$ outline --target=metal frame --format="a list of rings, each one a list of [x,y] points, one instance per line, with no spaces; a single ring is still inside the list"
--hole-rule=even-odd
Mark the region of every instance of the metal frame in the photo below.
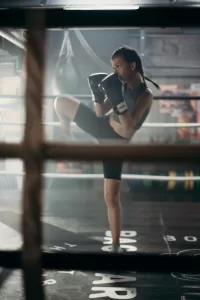
[[[41,222],[42,200],[42,172],[45,159],[62,159],[91,161],[111,160],[125,159],[129,161],[161,163],[165,162],[184,163],[188,160],[196,166],[200,161],[200,146],[158,146],[106,145],[94,145],[45,143],[44,138],[42,120],[43,90],[45,55],[45,42],[46,32],[45,27],[52,27],[73,26],[76,19],[78,25],[85,26],[89,24],[93,26],[112,25],[118,25],[122,15],[123,19],[122,25],[157,25],[162,26],[171,23],[171,25],[200,25],[199,9],[178,10],[182,14],[177,14],[177,9],[172,10],[166,9],[164,17],[164,10],[154,10],[154,16],[149,10],[141,10],[137,12],[69,12],[57,10],[34,10],[30,11],[22,10],[10,10],[0,11],[0,26],[15,27],[27,27],[27,58],[26,62],[27,70],[26,105],[26,123],[23,142],[19,144],[0,143],[0,158],[20,158],[24,161],[25,169],[25,175],[23,189],[23,209],[22,222],[23,242],[22,251],[6,252],[0,251],[0,265],[9,268],[22,268],[26,299],[33,300],[44,300],[44,292],[42,284],[42,268],[48,269],[107,270],[161,271],[188,271],[200,272],[199,267],[200,257],[184,257],[135,254],[121,256],[117,255],[101,254],[61,253],[57,254],[47,253],[42,253],[42,226]]]
[[[53,253],[43,252],[41,259],[41,266],[46,270],[66,270],[89,271],[103,271],[107,272],[112,270],[117,271],[133,271],[153,273],[161,272],[162,273],[171,272],[188,273],[190,272],[199,274],[199,265],[200,260],[199,256],[178,256],[175,254],[171,254],[162,255],[141,253],[117,255],[117,254],[94,253],[90,252],[86,253],[65,253],[59,252]],[[9,269],[18,269],[23,267],[22,262],[22,253],[19,251],[0,251],[0,265]],[[35,280],[32,276],[32,282]],[[32,297],[27,299],[33,299]],[[31,288],[33,288],[33,283]]]
[[[166,27],[196,27],[200,26],[200,21],[199,17],[200,11],[200,7],[158,7],[152,8],[141,8],[138,10],[101,11],[69,11],[61,9],[40,9],[36,8],[31,11],[37,13],[42,10],[45,14],[45,27],[49,29],[61,29],[69,27],[121,27],[159,27],[157,28]],[[14,9],[0,10],[0,27],[27,29],[27,14],[29,10],[20,8],[22,9]],[[39,24],[35,25],[39,27]]]

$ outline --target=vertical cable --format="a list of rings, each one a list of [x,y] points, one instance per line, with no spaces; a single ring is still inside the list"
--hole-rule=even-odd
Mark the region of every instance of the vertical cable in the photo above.
[[[24,134],[23,147],[24,145],[24,161],[25,175],[23,187],[23,214],[22,221],[23,243],[22,255],[24,287],[26,299],[33,300],[44,300],[44,295],[42,281],[41,254],[42,236],[41,216],[42,198],[42,180],[43,164],[44,162],[42,153],[44,140],[42,121],[42,112],[45,56],[45,40],[46,34],[44,20],[44,12],[41,10],[27,13],[28,28],[27,35],[27,48],[26,71],[27,75],[26,90],[26,124]]]

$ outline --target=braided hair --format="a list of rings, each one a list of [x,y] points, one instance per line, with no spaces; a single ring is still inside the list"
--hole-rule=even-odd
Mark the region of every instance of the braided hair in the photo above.
[[[127,46],[123,46],[115,50],[112,55],[112,59],[118,57],[124,58],[123,59],[127,62],[131,62],[129,63],[135,62],[136,64],[136,70],[142,77],[145,84],[146,86],[146,80],[150,82],[158,89],[160,89],[160,86],[155,82],[145,75],[141,58],[137,52],[136,50]]]

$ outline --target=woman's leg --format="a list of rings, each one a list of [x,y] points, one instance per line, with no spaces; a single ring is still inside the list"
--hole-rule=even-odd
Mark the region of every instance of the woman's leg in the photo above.
[[[87,106],[80,102],[78,99],[71,95],[66,95],[62,96],[59,96],[55,99],[54,106],[56,112],[60,121],[62,130],[69,138],[72,137],[70,127],[71,122],[74,121],[77,125],[81,129],[89,134],[96,139],[104,138],[104,135],[109,125],[108,119],[103,117],[101,118],[96,116],[95,112]]]
[[[118,162],[114,163],[104,163],[104,196],[107,207],[108,217],[113,243],[112,251],[115,252],[121,252],[120,245],[120,237],[122,226],[122,210],[120,198],[121,175],[122,171],[122,164],[121,162]]]
[[[104,196],[107,207],[108,217],[109,224],[111,232],[113,245],[112,246],[112,251],[115,252],[119,252],[120,248],[120,237],[122,225],[122,209],[120,199],[120,180],[108,179],[104,179]]]
[[[87,107],[81,104],[79,100],[74,97],[70,95],[64,95],[56,98],[54,105],[56,112],[61,123],[61,126],[64,132],[69,137],[71,133],[70,130],[70,125],[71,121],[75,121],[79,127],[90,134],[97,139],[102,138],[110,139],[112,135],[117,138],[114,133],[108,131],[112,131],[112,128],[109,128],[109,124],[106,120],[97,117],[93,111]],[[122,163],[117,162],[115,163],[104,163],[104,196],[107,207],[108,213],[108,218],[112,235],[113,243],[113,250],[116,252],[120,252],[120,236],[122,224],[122,210],[120,200],[120,188],[122,167]]]
[[[70,128],[71,121],[74,121],[76,115],[79,108],[80,102],[79,100],[71,95],[62,95],[64,96],[59,96],[55,99],[54,106],[55,110],[60,121],[62,130],[66,137],[66,138],[71,139],[72,137],[71,133]]]

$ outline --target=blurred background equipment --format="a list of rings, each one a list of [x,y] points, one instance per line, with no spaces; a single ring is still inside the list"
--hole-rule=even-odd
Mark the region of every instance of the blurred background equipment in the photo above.
[[[136,134],[132,142],[136,144],[141,143],[199,143],[199,117],[200,111],[199,102],[194,98],[200,96],[200,59],[199,55],[200,39],[198,38],[200,33],[198,28],[189,29],[183,28],[176,28],[154,29],[150,28],[140,29],[136,28],[100,29],[88,29],[70,28],[66,30],[48,31],[45,82],[44,121],[51,126],[45,125],[45,135],[48,140],[64,141],[60,130],[58,120],[53,107],[53,102],[57,94],[69,93],[75,95],[88,106],[92,108],[91,94],[86,80],[89,74],[97,72],[112,72],[110,61],[111,53],[118,47],[125,44],[135,48],[142,55],[145,73],[160,84],[161,88],[159,93],[150,83],[150,86],[155,96],[161,98],[154,101],[152,110],[139,134]],[[26,77],[25,63],[26,51],[24,44],[26,37],[26,32],[22,30],[0,30],[0,63],[1,67],[0,76],[0,108],[2,112],[1,129],[2,140],[11,141],[21,141],[24,127],[19,125],[24,123],[24,97]],[[71,163],[59,162],[57,166],[49,163],[48,171],[63,172],[71,169],[79,172],[85,168],[78,163],[75,168]],[[73,133],[76,140],[95,142],[92,137],[80,130],[73,124]],[[13,170],[13,162],[6,161],[5,168],[9,171]],[[20,173],[23,169],[22,164],[16,162],[16,168]],[[90,171],[95,172],[95,168],[91,164]],[[173,97],[179,97],[179,100],[174,100]],[[169,100],[161,99],[168,96]],[[17,178],[19,183],[21,178]]]

